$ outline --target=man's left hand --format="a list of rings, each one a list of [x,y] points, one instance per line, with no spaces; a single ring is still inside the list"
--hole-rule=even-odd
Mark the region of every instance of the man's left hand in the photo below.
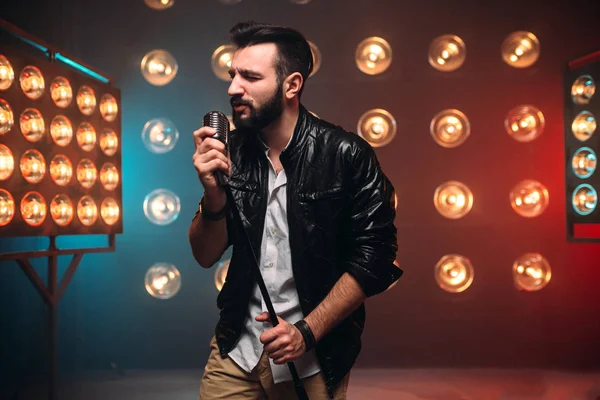
[[[303,336],[295,326],[278,317],[278,325],[262,333],[259,339],[264,346],[264,351],[267,353],[268,357],[272,359],[275,364],[282,364],[299,359],[304,354],[306,349]],[[258,322],[269,322],[271,321],[267,312],[264,312],[255,318]]]

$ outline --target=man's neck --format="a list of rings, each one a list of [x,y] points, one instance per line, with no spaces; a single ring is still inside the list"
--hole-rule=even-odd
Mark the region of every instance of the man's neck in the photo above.
[[[262,140],[270,149],[270,153],[278,155],[283,151],[289,142],[296,126],[299,114],[299,106],[294,107],[285,108],[279,119],[278,119],[261,131],[260,136]]]

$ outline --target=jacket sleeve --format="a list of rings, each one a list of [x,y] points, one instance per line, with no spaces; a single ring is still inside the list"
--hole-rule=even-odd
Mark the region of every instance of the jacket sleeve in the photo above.
[[[384,291],[402,275],[403,271],[394,264],[398,250],[397,239],[397,229],[394,223],[396,213],[394,203],[395,192],[392,184],[383,172],[372,147],[364,140],[358,139],[350,152],[350,175],[352,191],[350,202],[350,212],[347,233],[345,239],[347,259],[346,264],[347,270],[358,282],[367,297],[375,295]]]

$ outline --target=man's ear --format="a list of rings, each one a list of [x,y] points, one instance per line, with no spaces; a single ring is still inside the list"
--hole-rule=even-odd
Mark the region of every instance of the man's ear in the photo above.
[[[298,96],[299,92],[302,87],[303,83],[303,79],[302,75],[298,72],[294,72],[286,78],[284,84],[284,88],[285,92],[284,92],[286,99],[291,99],[296,96]]]

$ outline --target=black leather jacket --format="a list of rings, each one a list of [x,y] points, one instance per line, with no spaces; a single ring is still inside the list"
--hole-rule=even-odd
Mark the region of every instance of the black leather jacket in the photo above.
[[[279,157],[287,176],[287,214],[293,271],[302,311],[306,316],[324,299],[341,275],[348,272],[354,276],[368,297],[382,292],[402,275],[402,271],[393,264],[397,250],[393,186],[382,171],[371,146],[357,135],[317,118],[300,105],[299,117],[291,142]],[[230,186],[255,253],[259,260],[267,204],[268,164],[262,144],[254,133],[233,131],[229,142],[232,165]],[[216,329],[216,338],[221,353],[224,358],[238,340],[243,328],[255,279],[250,266],[251,257],[245,236],[235,226],[230,208],[227,218],[229,242],[233,250],[226,281],[217,299],[220,316]],[[363,303],[356,311],[330,331],[316,346],[316,353],[330,396],[340,380],[350,371],[361,349],[360,337],[365,323],[365,308]]]

